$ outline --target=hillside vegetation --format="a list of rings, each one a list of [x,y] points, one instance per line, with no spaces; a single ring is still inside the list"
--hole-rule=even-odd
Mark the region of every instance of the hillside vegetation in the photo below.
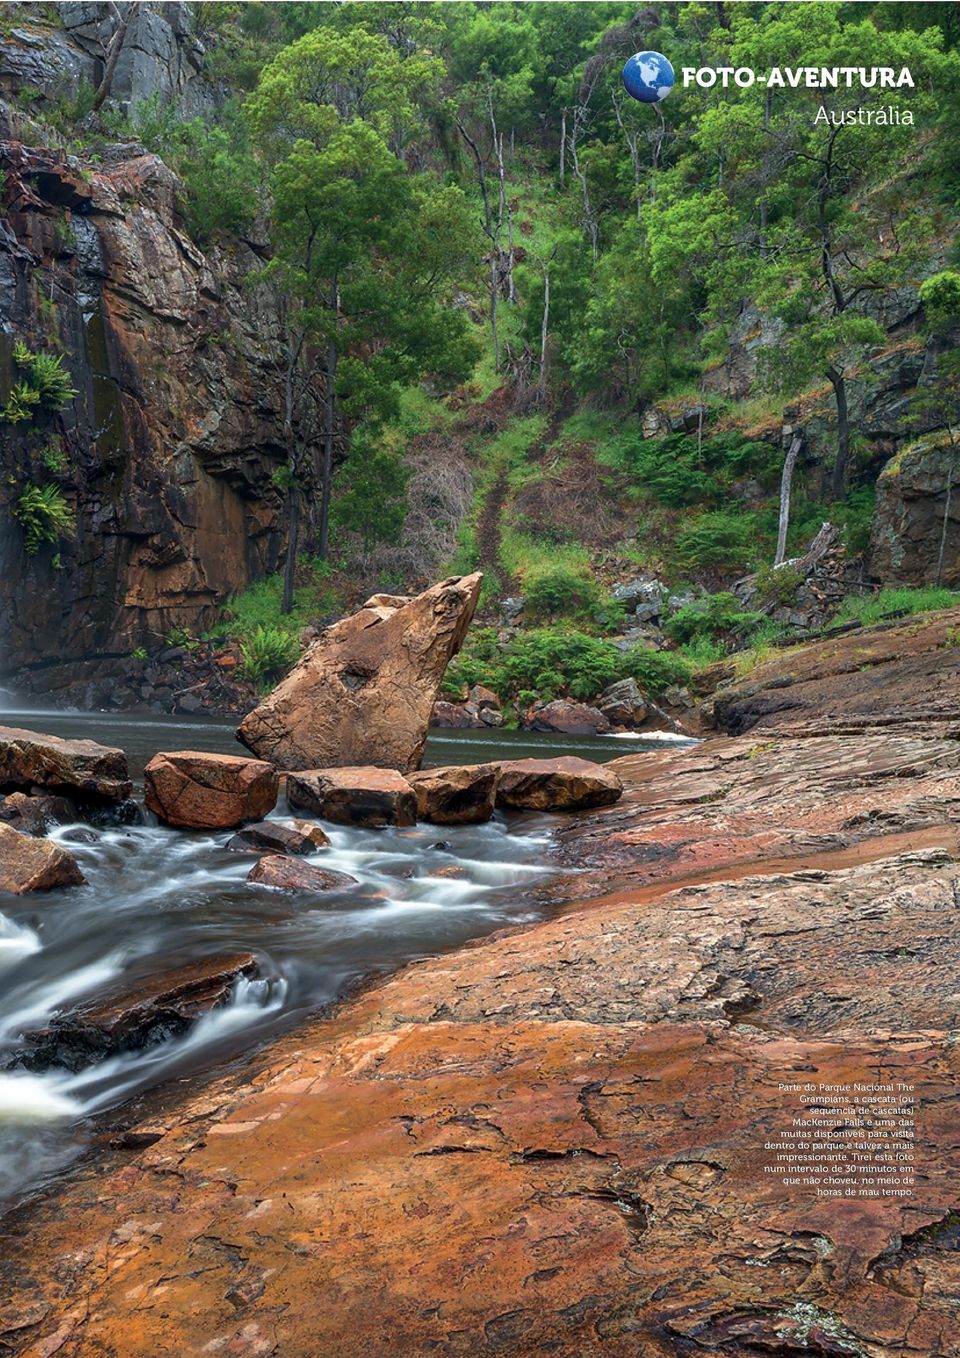
[[[653,694],[691,682],[700,668],[728,655],[787,642],[829,622],[883,613],[883,601],[854,602],[885,584],[935,592],[899,595],[898,609],[948,602],[960,580],[960,524],[951,501],[960,401],[956,336],[960,302],[955,223],[960,170],[958,22],[951,4],[603,4],[208,4],[191,8],[216,100],[206,115],[188,118],[157,95],[120,108],[101,90],[79,89],[55,111],[23,89],[18,103],[59,144],[94,161],[108,141],[133,138],[165,158],[181,178],[183,228],[207,249],[241,237],[261,243],[263,266],[252,281],[273,288],[284,319],[287,359],[286,465],[275,474],[290,544],[285,571],[232,601],[220,629],[243,640],[248,673],[265,682],[288,662],[302,627],[353,605],[374,589],[414,590],[447,571],[485,571],[480,629],[447,680],[450,697],[479,681],[522,704],[542,696],[589,698],[615,679],[632,676]],[[912,72],[909,88],[681,88],[683,66],[765,69],[779,67],[887,66]],[[886,568],[902,496],[898,474],[920,460],[933,554]],[[644,47],[666,53],[679,76],[672,95],[652,107],[629,99],[619,79],[625,58]],[[827,520],[838,530],[827,594],[794,565]],[[659,581],[663,604],[644,621],[629,587],[638,579]],[[839,122],[840,115],[883,108],[885,123]],[[54,7],[34,6],[33,22],[56,24]]]

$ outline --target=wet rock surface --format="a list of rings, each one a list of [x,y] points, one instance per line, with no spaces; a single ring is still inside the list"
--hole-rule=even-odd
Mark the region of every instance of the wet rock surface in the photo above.
[[[583,703],[557,700],[535,706],[528,711],[523,722],[524,728],[533,731],[555,732],[571,735],[589,735],[608,734],[612,724],[599,708]]]
[[[0,791],[40,788],[52,792],[63,793],[95,805],[122,801],[130,797],[133,788],[128,773],[126,756],[122,750],[101,745],[91,740],[68,740],[19,728],[0,727]]]
[[[285,855],[310,855],[329,844],[329,839],[321,827],[306,821],[296,820],[288,823],[269,821],[246,825],[230,838],[225,847],[232,852],[272,852]]]
[[[482,575],[449,578],[412,599],[375,595],[359,612],[329,628],[310,648],[286,678],[243,720],[237,737],[256,754],[287,770],[373,764],[406,772],[419,768],[437,693],[449,661],[460,649],[478,600]]]
[[[263,856],[251,870],[247,878],[248,882],[286,891],[320,891],[339,890],[356,883],[357,879],[347,874],[318,867],[304,862],[301,858],[280,854]]]
[[[623,792],[619,776],[610,765],[600,765],[575,757],[562,757],[555,759],[532,759],[505,762],[500,765],[500,780],[497,792],[497,804],[506,808],[540,810],[571,810],[606,805],[617,801]]]
[[[144,777],[146,806],[166,824],[180,828],[223,829],[236,827],[247,821],[259,821],[276,805],[279,781],[275,770],[266,762],[235,756],[210,754],[196,751],[159,753],[145,766]]]
[[[19,1053],[18,1064],[37,1071],[55,1067],[78,1072],[92,1063],[126,1051],[139,1050],[183,1033],[204,1014],[228,1002],[238,979],[257,974],[257,958],[250,952],[201,959],[143,981],[130,991],[93,1002],[42,1029],[23,1033],[29,1048]]]
[[[291,808],[307,810],[316,815],[339,824],[373,828],[391,825],[404,827],[415,825],[417,816],[417,799],[411,784],[401,775],[393,770],[369,766],[362,767],[308,770],[289,774],[286,781],[286,797]]]
[[[0,891],[20,895],[80,884],[85,880],[76,860],[68,851],[43,839],[22,832],[0,821]]]
[[[0,798],[0,819],[25,834],[43,835],[54,825],[70,823],[78,818],[77,808],[68,798],[51,795],[32,795],[16,792]]]
[[[410,774],[409,779],[416,796],[418,819],[440,824],[472,824],[486,822],[493,815],[500,768],[496,765],[488,764],[475,766],[448,766]]]

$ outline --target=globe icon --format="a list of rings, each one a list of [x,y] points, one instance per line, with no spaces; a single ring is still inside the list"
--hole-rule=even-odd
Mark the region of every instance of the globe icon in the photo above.
[[[636,100],[646,103],[655,103],[667,97],[674,85],[675,76],[673,66],[668,59],[657,51],[642,51],[631,56],[625,64],[622,73],[622,82],[628,93]]]

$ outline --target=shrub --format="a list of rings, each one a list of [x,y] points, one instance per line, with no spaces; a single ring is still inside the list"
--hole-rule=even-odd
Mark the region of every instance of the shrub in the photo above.
[[[703,598],[677,611],[665,624],[664,631],[669,638],[681,645],[702,639],[715,639],[721,635],[750,626],[756,622],[759,615],[753,612],[744,611],[736,597],[731,592],[720,592]]]
[[[636,647],[621,657],[620,673],[617,677],[633,677],[645,694],[656,697],[671,685],[686,685],[693,677],[693,666],[689,660],[678,652],[654,651]]]
[[[601,593],[596,581],[589,575],[566,566],[557,566],[530,579],[525,585],[526,609],[531,617],[581,616],[595,612],[601,606]]]
[[[872,596],[853,595],[844,599],[834,619],[835,622],[858,621],[864,625],[874,624],[890,614],[905,616],[956,606],[960,601],[960,594],[938,587],[921,589],[885,589]]]
[[[705,439],[699,447],[696,439],[685,435],[674,435],[662,440],[645,440],[640,431],[630,431],[613,444],[612,460],[615,465],[635,476],[641,488],[665,505],[677,508],[721,502],[725,489],[736,479],[750,474],[766,482],[776,473],[776,451],[771,444],[745,441],[740,435],[728,434]]]
[[[243,676],[259,686],[269,679],[278,676],[291,665],[298,655],[299,647],[297,640],[291,633],[278,626],[259,626],[241,645]]]
[[[713,511],[699,514],[689,521],[679,532],[676,543],[678,560],[684,568],[690,570],[714,568],[727,571],[744,569],[756,549],[756,525],[751,514],[736,514],[724,511]]]
[[[609,684],[621,677],[622,655],[610,642],[572,630],[557,628],[541,628],[518,634],[505,649],[493,674],[494,686],[501,695],[508,691],[529,690],[548,700],[564,694],[580,699],[592,697]]]
[[[74,512],[56,486],[48,483],[41,486],[26,485],[13,511],[24,532],[24,544],[28,555],[36,555],[44,543],[55,543],[63,536],[72,536],[75,530],[75,517]]]
[[[797,567],[787,564],[775,568],[767,565],[762,566],[757,573],[755,583],[758,598],[765,604],[771,604],[784,608],[795,602],[803,577]]]
[[[32,420],[38,406],[52,412],[60,411],[79,394],[72,388],[70,374],[62,367],[63,356],[40,352],[35,354],[21,341],[17,340],[13,347],[13,363],[27,374],[25,378],[14,386],[6,404],[0,412],[0,422],[17,423]]]

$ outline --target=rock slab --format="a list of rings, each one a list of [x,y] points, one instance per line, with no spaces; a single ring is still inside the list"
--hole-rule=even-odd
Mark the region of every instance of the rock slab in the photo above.
[[[357,883],[357,879],[347,874],[322,868],[303,862],[301,858],[280,854],[263,856],[253,867],[247,877],[248,882],[286,891],[323,891],[338,890]]]
[[[73,856],[61,847],[46,840],[23,833],[0,821],[0,891],[20,895],[36,891],[44,891],[72,885],[82,884],[85,880],[78,864]]]
[[[451,766],[427,770],[411,774],[409,780],[416,795],[418,819],[438,824],[470,824],[486,822],[493,815],[500,768],[493,764],[475,766]]]
[[[317,639],[286,678],[243,720],[237,736],[254,754],[288,770],[377,765],[406,773],[419,767],[438,690],[449,661],[460,649],[479,597],[482,576],[478,573],[448,579],[412,599],[375,595],[359,612],[329,628]]]
[[[0,791],[28,790],[34,788],[70,795],[98,804],[120,802],[130,797],[132,790],[125,753],[120,749],[101,745],[91,740],[68,740],[19,728],[0,727]]]
[[[59,1067],[74,1071],[124,1051],[140,1050],[183,1033],[204,1014],[228,1002],[238,979],[255,975],[258,961],[253,953],[243,952],[201,959],[139,983],[136,989],[88,1004],[69,1016],[56,1019],[43,1029],[25,1033],[30,1048],[20,1056],[19,1064],[35,1070]]]
[[[288,775],[286,786],[287,803],[293,808],[305,809],[322,818],[341,824],[366,828],[393,826],[407,827],[415,824],[417,816],[417,799],[413,788],[406,778],[391,769],[365,766],[361,767],[306,770]]]
[[[266,821],[245,825],[224,846],[231,852],[265,852],[284,855],[309,855],[330,844],[329,839],[320,826],[303,820],[289,823]]]
[[[618,775],[609,767],[575,757],[563,757],[555,759],[530,759],[503,763],[497,795],[497,805],[509,808],[547,811],[584,809],[609,805],[617,801],[622,795],[623,785]]]
[[[237,827],[245,822],[262,820],[276,805],[279,787],[277,771],[268,763],[248,758],[191,751],[157,753],[144,768],[146,806],[166,824],[180,828],[207,829],[227,829]]]

